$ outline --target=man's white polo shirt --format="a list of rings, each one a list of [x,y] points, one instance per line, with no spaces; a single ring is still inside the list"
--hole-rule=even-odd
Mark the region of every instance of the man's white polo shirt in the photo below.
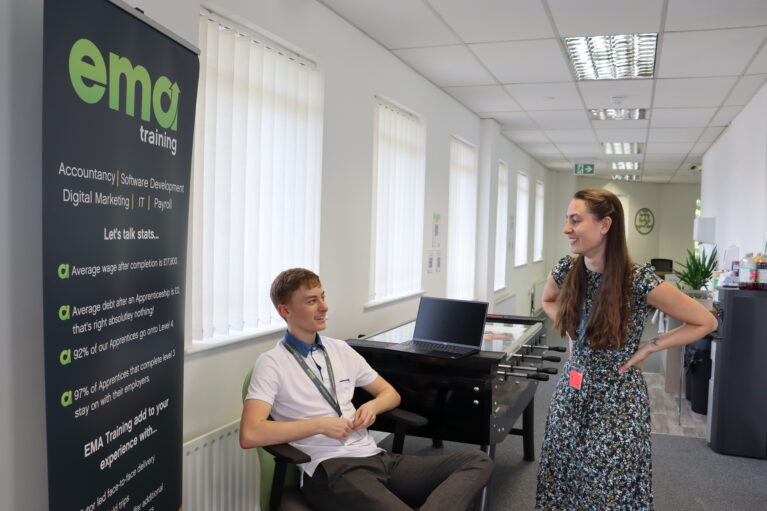
[[[256,362],[246,399],[257,399],[272,405],[271,416],[275,421],[291,421],[321,417],[337,417],[336,413],[302,369],[297,361],[283,344],[287,342],[284,338],[274,347],[260,356]],[[331,362],[336,382],[337,398],[344,418],[353,421],[356,409],[351,402],[355,387],[369,385],[379,376],[361,356],[345,342],[317,335],[318,345],[326,349]],[[346,442],[321,435],[316,435],[290,443],[311,457],[311,461],[300,466],[311,477],[319,463],[327,459],[341,457],[365,457],[374,455],[382,451],[365,428],[351,432]],[[318,348],[313,354],[307,349],[300,350],[307,364],[322,380],[328,390],[332,391],[324,358]]]

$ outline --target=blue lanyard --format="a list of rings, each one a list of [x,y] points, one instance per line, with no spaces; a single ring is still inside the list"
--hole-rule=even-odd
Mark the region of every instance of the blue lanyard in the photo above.
[[[333,369],[328,355],[324,347],[319,348],[325,359],[333,392],[332,396],[327,388],[317,376],[314,372],[306,363],[303,357],[299,354],[297,350],[287,342],[282,343],[293,356],[323,397],[331,406],[340,418],[342,413],[340,406],[336,397],[337,393]]]

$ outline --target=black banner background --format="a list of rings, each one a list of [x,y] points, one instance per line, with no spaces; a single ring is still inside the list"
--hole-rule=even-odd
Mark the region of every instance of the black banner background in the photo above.
[[[184,294],[191,157],[199,61],[193,52],[116,5],[103,0],[46,1],[44,18],[43,206],[43,261],[47,436],[50,510],[176,510],[181,508]],[[135,100],[133,116],[127,104],[126,76],[108,71],[121,57],[130,60],[129,72],[144,77],[138,65],[147,70],[153,90],[167,91],[151,109],[150,119],[142,119],[143,83],[134,84]],[[107,71],[103,79],[90,79],[100,63],[88,56],[73,60],[86,77],[71,76],[70,51],[79,39],[88,39],[99,51]],[[156,114],[173,110],[174,93],[178,100],[176,126],[162,127]],[[73,84],[79,82],[82,90],[104,91],[99,101],[84,102]],[[119,87],[110,87],[115,76]]]

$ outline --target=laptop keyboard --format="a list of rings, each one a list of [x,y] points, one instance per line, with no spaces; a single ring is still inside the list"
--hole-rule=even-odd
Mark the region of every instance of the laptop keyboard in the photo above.
[[[462,353],[466,352],[469,348],[465,347],[447,344],[431,343],[422,341],[412,340],[408,342],[413,346],[419,349],[427,351],[437,351],[449,353]]]

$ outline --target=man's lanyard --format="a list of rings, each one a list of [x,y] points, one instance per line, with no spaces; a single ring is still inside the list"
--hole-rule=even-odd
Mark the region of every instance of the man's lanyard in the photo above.
[[[292,355],[319,391],[323,397],[341,418],[342,412],[337,399],[333,396],[337,396],[336,386],[331,362],[324,347],[320,348],[326,363],[333,392],[332,396],[327,388],[306,363],[304,359],[290,343],[284,341],[284,345]]]

